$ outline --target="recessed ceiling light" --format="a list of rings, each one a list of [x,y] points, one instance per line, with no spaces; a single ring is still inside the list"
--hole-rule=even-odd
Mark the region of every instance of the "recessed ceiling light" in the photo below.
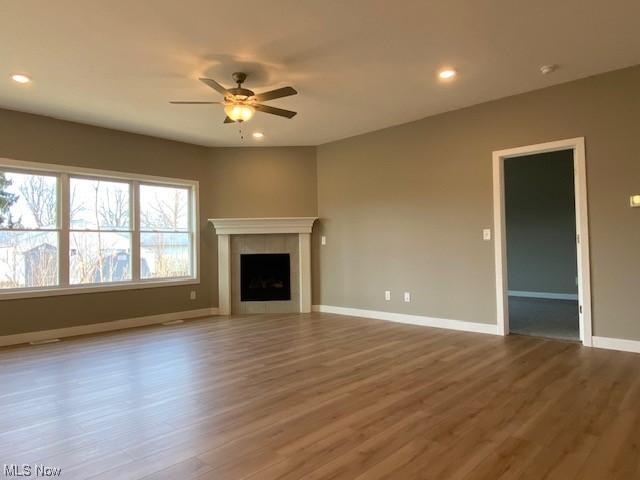
[[[447,68],[439,71],[438,75],[440,79],[447,80],[453,79],[457,74],[456,70],[451,68]]]
[[[256,139],[260,139],[264,138],[264,134],[261,132],[255,132],[251,135]]]
[[[13,74],[11,77],[13,81],[23,84],[31,82],[31,78],[29,76],[22,74]]]
[[[554,64],[548,64],[550,65],[545,65],[541,67],[540,66],[540,70],[543,75],[548,75],[546,74],[553,73],[556,69],[557,71],[558,66]]]

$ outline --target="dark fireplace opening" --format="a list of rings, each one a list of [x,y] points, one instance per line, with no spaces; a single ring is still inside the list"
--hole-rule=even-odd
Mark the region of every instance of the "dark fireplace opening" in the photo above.
[[[241,301],[272,301],[291,300],[290,277],[290,254],[241,254],[241,269],[240,273],[241,293]]]

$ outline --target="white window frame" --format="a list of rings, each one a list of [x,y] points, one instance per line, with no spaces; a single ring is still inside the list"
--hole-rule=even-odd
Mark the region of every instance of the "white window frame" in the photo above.
[[[140,210],[140,203],[137,198],[140,194],[140,186],[159,186],[179,188],[184,189],[186,185],[171,184],[146,181],[137,181],[135,187],[135,194],[136,198],[135,207],[135,218],[137,222],[136,237],[137,241],[136,249],[138,253],[137,266],[138,271],[137,276],[142,283],[162,281],[162,279],[157,279],[151,278],[142,280],[140,271],[141,263],[141,253],[140,242],[142,233],[188,233],[191,238],[191,242],[195,241],[196,232],[193,228],[194,214],[194,207],[196,203],[193,198],[193,189],[188,189],[189,195],[188,213],[189,223],[189,229],[185,232],[181,231],[143,230],[140,225],[141,221]],[[190,255],[191,271],[196,273],[197,262],[195,249],[191,249]],[[176,279],[185,278],[191,277],[176,277]]]
[[[129,233],[131,236],[131,254],[130,261],[132,262],[131,269],[131,280],[120,282],[102,282],[75,284],[71,284],[71,276],[69,271],[66,277],[69,287],[94,286],[99,286],[117,284],[127,284],[136,280],[133,270],[133,264],[136,260],[136,255],[133,250],[134,246],[134,238],[137,232],[134,229],[135,220],[134,203],[133,199],[135,186],[133,180],[126,180],[119,178],[91,175],[93,176],[74,174],[64,174],[64,178],[61,179],[61,183],[64,183],[64,191],[71,193],[71,180],[106,181],[120,182],[129,186],[129,230],[116,230],[102,229],[98,227],[94,229],[73,229],[70,220],[70,210],[66,214],[65,221],[68,228],[61,230],[61,235],[65,237],[65,242],[71,242],[71,233]],[[69,270],[71,262],[70,251],[71,246],[70,244],[65,247],[66,254],[66,269]],[[69,210],[71,204],[71,200],[70,196],[65,196],[63,200],[62,208]],[[61,255],[61,264],[64,260]]]
[[[0,170],[16,171],[21,173],[46,174],[58,177],[59,254],[59,286],[29,288],[7,289],[0,290],[0,300],[53,296],[99,292],[129,290],[199,284],[200,280],[199,260],[200,256],[199,193],[199,181],[113,171],[16,160],[4,158],[0,158]],[[70,200],[69,196],[70,176],[78,176],[95,179],[125,181],[131,184],[130,200],[131,204],[132,254],[132,281],[91,284],[70,285],[69,276]],[[163,279],[140,279],[140,234],[139,185],[141,184],[186,188],[190,189],[190,232],[193,238],[191,255],[193,276]]]
[[[2,231],[19,232],[47,232],[56,234],[58,241],[58,252],[60,252],[63,234],[62,223],[62,215],[60,206],[61,198],[61,174],[56,172],[39,171],[31,168],[5,168],[0,163],[0,169],[9,173],[15,173],[24,175],[43,176],[52,177],[56,179],[56,228],[30,228],[2,229]],[[44,287],[24,287],[13,289],[0,289],[0,292],[6,291],[8,292],[25,291],[35,289],[44,289],[59,288],[56,286],[48,286]],[[60,285],[61,275],[60,255],[58,255],[57,281]]]

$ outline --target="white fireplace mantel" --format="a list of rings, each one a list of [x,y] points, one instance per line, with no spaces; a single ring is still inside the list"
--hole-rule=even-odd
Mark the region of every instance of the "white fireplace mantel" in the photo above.
[[[215,228],[218,236],[218,264],[219,314],[228,316],[231,312],[231,262],[230,235],[259,234],[298,234],[299,242],[299,273],[300,311],[304,313],[311,311],[311,244],[310,237],[313,225],[317,217],[278,217],[274,218],[231,218],[209,219]]]
[[[234,218],[208,219],[214,226],[218,235],[227,234],[262,234],[285,233],[311,233],[312,227],[317,217],[275,217],[273,218]]]

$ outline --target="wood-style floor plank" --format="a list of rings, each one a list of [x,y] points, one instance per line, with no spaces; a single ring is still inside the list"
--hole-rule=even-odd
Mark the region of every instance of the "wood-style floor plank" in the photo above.
[[[640,355],[584,348],[579,345],[517,336],[503,338],[342,316],[318,313],[221,317],[70,339],[54,344],[0,349],[0,456],[5,464],[43,464],[62,467],[62,479],[213,479],[217,480],[378,479],[640,479]]]

